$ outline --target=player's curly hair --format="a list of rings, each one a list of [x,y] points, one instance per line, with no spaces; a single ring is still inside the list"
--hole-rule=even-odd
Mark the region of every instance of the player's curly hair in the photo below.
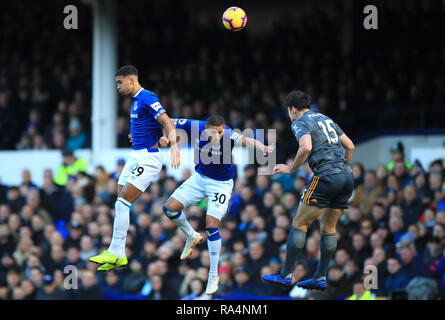
[[[131,65],[126,65],[119,68],[116,73],[116,77],[119,76],[128,76],[133,75],[138,76],[138,69],[135,67]]]
[[[311,96],[304,92],[299,90],[293,90],[287,95],[284,101],[284,108],[286,109],[290,107],[294,107],[299,110],[308,108],[309,110],[310,108]]]

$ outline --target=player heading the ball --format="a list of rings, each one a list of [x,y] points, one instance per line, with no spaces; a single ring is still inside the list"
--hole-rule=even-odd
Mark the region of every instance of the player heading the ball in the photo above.
[[[126,237],[129,226],[129,212],[131,204],[145,191],[152,181],[156,180],[162,167],[162,161],[157,143],[165,130],[171,147],[170,158],[172,168],[177,169],[180,165],[180,155],[176,142],[176,131],[171,121],[156,95],[152,92],[142,88],[138,80],[138,71],[134,66],[128,65],[118,69],[116,73],[116,83],[119,94],[132,97],[131,116],[130,122],[131,128],[129,137],[132,144],[132,151],[123,169],[118,181],[118,196],[115,206],[115,216],[112,239],[109,248],[100,254],[89,259],[90,261],[100,264],[99,271],[108,271],[117,267],[125,267],[128,263],[125,252]]]
[[[206,214],[206,222],[207,242],[210,258],[210,268],[206,291],[208,295],[214,294],[218,289],[219,282],[218,267],[221,244],[221,237],[218,229],[222,218],[226,213],[233,188],[233,181],[235,170],[232,159],[232,149],[237,144],[262,151],[265,156],[274,151],[275,145],[266,146],[258,140],[246,137],[228,127],[223,117],[216,115],[212,115],[205,121],[185,119],[177,119],[173,122],[176,128],[184,130],[189,136],[195,150],[195,173],[176,189],[163,206],[163,211],[180,230],[184,232],[187,238],[181,259],[185,259],[191,254],[193,249],[201,240],[202,236],[192,228],[182,210],[207,198],[208,202]],[[163,136],[160,141],[161,148],[167,146],[171,141]],[[193,132],[198,133],[200,138],[193,137]]]

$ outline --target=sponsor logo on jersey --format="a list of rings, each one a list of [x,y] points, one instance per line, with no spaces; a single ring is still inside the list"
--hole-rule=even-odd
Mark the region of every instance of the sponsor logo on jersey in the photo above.
[[[216,155],[218,156],[223,154],[222,151],[218,150],[221,146],[220,145],[212,146],[211,148],[205,147],[200,147],[199,144],[199,139],[196,139],[195,142],[194,147],[201,152],[207,153],[211,153],[212,155]]]

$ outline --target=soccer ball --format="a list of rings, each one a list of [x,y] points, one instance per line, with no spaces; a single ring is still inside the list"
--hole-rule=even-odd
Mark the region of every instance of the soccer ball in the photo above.
[[[231,31],[238,31],[242,29],[246,26],[247,22],[247,16],[245,12],[241,8],[237,7],[229,7],[224,13],[222,17],[222,21],[226,29],[230,30]]]

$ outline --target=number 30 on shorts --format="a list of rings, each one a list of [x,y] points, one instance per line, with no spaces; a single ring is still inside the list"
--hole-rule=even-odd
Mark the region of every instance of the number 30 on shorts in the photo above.
[[[212,202],[219,202],[220,204],[224,204],[227,198],[225,194],[215,193],[214,194],[214,199],[213,197]]]
[[[133,175],[138,176],[142,175],[143,171],[144,173],[144,169],[143,167],[138,165],[138,166],[135,167],[131,172]]]

